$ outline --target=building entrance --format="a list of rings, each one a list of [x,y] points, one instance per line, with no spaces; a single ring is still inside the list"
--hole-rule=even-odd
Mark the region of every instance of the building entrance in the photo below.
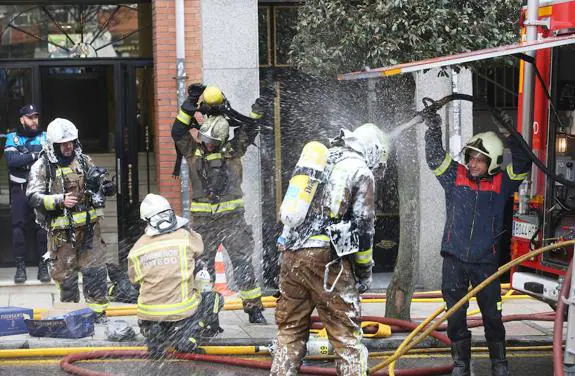
[[[83,61],[81,65],[76,59],[58,63],[51,61],[7,64],[0,75],[0,132],[5,134],[16,129],[19,123],[17,112],[19,107],[27,103],[36,103],[40,111],[40,122],[44,130],[50,121],[57,117],[68,118],[78,127],[80,140],[85,153],[91,156],[96,164],[106,168],[118,183],[118,194],[107,202],[102,230],[112,257],[122,262],[131,245],[140,232],[138,210],[140,199],[155,186],[155,171],[152,145],[153,105],[152,67],[150,61]],[[5,240],[0,247],[0,265],[10,265],[13,261],[10,247],[11,227],[7,168],[5,161],[0,161],[0,235]]]

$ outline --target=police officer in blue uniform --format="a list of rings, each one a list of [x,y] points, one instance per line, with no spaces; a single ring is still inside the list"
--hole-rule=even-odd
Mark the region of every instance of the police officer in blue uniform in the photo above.
[[[35,221],[34,211],[29,205],[26,196],[26,191],[30,167],[38,158],[46,139],[46,135],[39,126],[39,114],[35,105],[29,104],[20,109],[20,126],[17,131],[8,134],[4,149],[4,154],[9,171],[12,224],[12,248],[16,264],[16,272],[14,278],[14,283],[24,283],[27,279],[26,271],[27,239],[34,238],[35,257],[38,261],[38,273],[37,278],[42,282],[49,282],[50,278],[46,262],[41,258],[47,252],[47,233]]]

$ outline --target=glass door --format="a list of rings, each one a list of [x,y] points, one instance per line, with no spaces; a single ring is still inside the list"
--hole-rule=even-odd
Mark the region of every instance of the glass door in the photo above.
[[[26,104],[35,102],[34,87],[35,78],[37,71],[30,66],[26,65],[16,65],[0,67],[0,157],[2,157],[7,133],[14,131],[19,126],[19,108]],[[10,264],[13,260],[11,246],[12,233],[11,228],[9,176],[5,160],[0,160],[0,236],[4,241],[5,246],[0,249],[0,264]]]
[[[153,95],[152,68],[151,64],[130,64],[126,63],[116,66],[116,98],[120,98],[122,111],[116,111],[118,125],[116,135],[116,154],[118,193],[118,218],[119,256],[120,262],[124,263],[130,248],[142,233],[144,225],[139,216],[139,205],[144,196],[150,191],[154,191],[155,176],[152,135],[153,113]]]

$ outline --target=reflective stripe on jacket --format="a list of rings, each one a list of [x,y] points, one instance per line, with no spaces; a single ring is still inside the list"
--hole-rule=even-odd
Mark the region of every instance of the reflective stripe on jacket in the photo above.
[[[428,165],[436,176],[445,191],[446,211],[446,220],[442,242],[441,253],[452,255],[464,262],[481,263],[497,263],[499,258],[497,250],[497,245],[502,234],[504,210],[507,202],[527,175],[531,162],[511,137],[507,141],[507,145],[512,153],[512,164],[508,165],[506,169],[493,175],[477,178],[471,176],[467,168],[454,160],[443,148],[442,143],[441,130],[428,128],[426,135],[426,156]]]
[[[203,252],[203,242],[199,234],[186,228],[182,228],[173,232],[154,236],[143,235],[136,243],[130,251],[128,257],[128,272],[131,281],[140,285],[140,293],[137,306],[138,316],[141,320],[162,321],[178,321],[194,314],[202,299],[195,287],[194,275],[195,263],[195,258]]]
[[[99,217],[103,217],[103,209],[96,209],[92,208],[91,210],[73,213],[71,214],[73,225],[73,227],[79,227],[83,226],[87,224],[88,214],[90,219],[89,223],[93,223],[97,221]],[[70,226],[70,221],[68,216],[62,215],[52,219],[50,224],[50,228],[54,230],[59,229],[68,229]]]

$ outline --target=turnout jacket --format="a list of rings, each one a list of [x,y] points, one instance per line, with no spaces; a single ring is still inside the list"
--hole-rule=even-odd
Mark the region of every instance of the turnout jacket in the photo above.
[[[4,156],[6,160],[10,176],[10,182],[18,184],[27,183],[29,171],[32,165],[36,160],[42,149],[43,145],[46,141],[46,132],[39,132],[34,136],[27,136],[19,132],[7,133],[6,142],[4,148]]]
[[[103,209],[96,209],[91,205],[90,198],[86,192],[86,173],[90,167],[95,165],[89,157],[76,151],[76,155],[68,165],[64,166],[50,162],[46,154],[42,154],[40,158],[33,164],[30,173],[30,180],[26,193],[29,203],[35,210],[38,223],[47,230],[51,231],[82,227],[89,223],[97,222],[103,215]],[[64,193],[71,193],[78,199],[78,203],[71,209],[64,208]]]
[[[284,225],[283,231],[278,241],[278,246],[282,249],[295,251],[306,248],[330,248],[330,240],[325,230],[330,221],[351,221],[357,229],[359,237],[359,251],[353,254],[350,260],[354,263],[356,276],[360,279],[366,279],[370,277],[373,264],[372,255],[375,215],[374,191],[375,187],[373,173],[367,166],[362,155],[351,147],[338,147],[329,148],[329,153],[327,170],[331,170],[326,180],[318,189],[303,223],[294,229]]]
[[[428,165],[444,189],[446,205],[446,220],[442,242],[441,255],[449,254],[464,262],[498,264],[497,243],[502,233],[503,218],[505,205],[510,196],[518,190],[522,180],[526,178],[531,166],[531,162],[515,140],[511,137],[507,138],[506,143],[512,154],[512,163],[508,165],[506,169],[495,174],[478,178],[472,176],[464,165],[457,162],[445,151],[442,145],[442,135],[440,127],[429,127],[426,132],[426,157]]]
[[[195,260],[203,251],[204,247],[201,236],[192,230],[185,227],[173,232],[154,236],[143,235],[134,245],[128,254],[128,274],[131,282],[140,285],[140,289],[137,307],[138,318],[142,320],[159,321],[178,321],[191,316],[195,313],[201,300],[201,296],[196,289],[194,276]]]
[[[244,123],[235,118],[224,115],[230,124],[230,138],[219,151],[208,153],[203,150],[189,132],[191,128],[200,129],[200,126],[194,117],[196,109],[188,99],[182,105],[172,127],[172,135],[178,152],[186,158],[189,167],[192,192],[190,212],[194,216],[200,216],[225,215],[231,213],[244,213],[244,201],[241,186],[243,175],[241,158],[245,153],[249,145],[254,143],[255,139],[259,132],[256,125]]]

